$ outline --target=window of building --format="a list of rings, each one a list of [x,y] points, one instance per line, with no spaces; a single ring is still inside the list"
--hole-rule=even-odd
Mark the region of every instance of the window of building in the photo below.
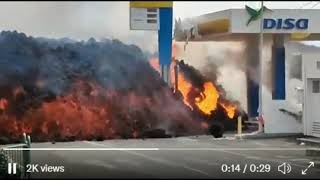
[[[319,71],[320,69],[320,61],[317,61],[317,62],[316,66]]]
[[[312,83],[313,81],[312,86],[312,92],[315,93],[320,93],[320,80],[313,80]]]

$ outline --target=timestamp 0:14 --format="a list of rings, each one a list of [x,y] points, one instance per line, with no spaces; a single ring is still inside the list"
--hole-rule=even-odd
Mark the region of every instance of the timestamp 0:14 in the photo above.
[[[271,171],[271,165],[269,164],[242,164],[244,165],[238,164],[222,164],[221,167],[221,171],[224,173],[244,173],[242,174],[249,173],[267,173]]]

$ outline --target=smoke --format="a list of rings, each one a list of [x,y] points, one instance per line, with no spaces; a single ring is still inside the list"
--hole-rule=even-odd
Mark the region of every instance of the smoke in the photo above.
[[[305,44],[299,42],[291,41],[286,44],[286,48],[293,52],[293,53],[288,56],[293,59],[288,62],[288,72],[289,79],[297,79],[302,81],[302,54],[305,54],[317,52],[319,51],[319,47],[312,45],[308,45],[307,41],[306,40]]]
[[[126,45],[118,40],[111,40],[98,43],[92,38],[88,42],[80,43],[66,44],[62,43],[56,48],[51,48],[50,41],[43,43],[31,37],[26,37],[25,34],[14,32],[1,32],[1,46],[2,50],[1,55],[7,66],[2,66],[2,70],[1,79],[10,80],[9,76],[16,76],[13,82],[20,83],[25,83],[34,82],[35,78],[39,80],[48,82],[45,87],[52,91],[66,87],[69,82],[67,81],[79,75],[94,78],[106,87],[115,87],[119,89],[127,89],[137,84],[137,77],[143,72],[138,72],[136,67],[140,67],[144,72],[152,74],[152,69],[148,68],[148,61],[141,50],[136,45]],[[34,71],[34,76],[30,76],[30,71]],[[148,78],[142,76],[139,78]],[[143,84],[146,86],[149,84]]]
[[[302,104],[303,95],[298,93],[297,88],[304,88],[302,72],[302,54],[312,54],[318,52],[319,52],[319,47],[311,45],[304,44],[300,42],[290,41],[286,43],[286,50],[289,52],[286,58],[287,59],[286,64],[287,62],[286,71],[286,76],[288,77],[287,88],[287,95],[288,103],[286,107],[286,109],[292,112],[299,113],[302,111]]]
[[[157,33],[152,31],[132,31],[129,27],[129,1],[125,1],[121,2],[27,2],[0,2],[0,24],[1,30],[17,30],[36,37],[59,38],[67,37],[78,40],[88,40],[91,36],[97,39],[112,38],[110,39],[116,38],[130,44],[136,44],[145,51],[153,52],[157,50]]]
[[[296,55],[296,57],[291,61],[293,62],[289,63],[289,79],[297,79],[302,80],[302,62],[301,55]]]

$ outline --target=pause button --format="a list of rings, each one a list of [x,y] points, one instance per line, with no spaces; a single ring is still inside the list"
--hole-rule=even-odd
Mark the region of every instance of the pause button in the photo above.
[[[17,163],[8,163],[8,174],[16,174],[17,172]]]

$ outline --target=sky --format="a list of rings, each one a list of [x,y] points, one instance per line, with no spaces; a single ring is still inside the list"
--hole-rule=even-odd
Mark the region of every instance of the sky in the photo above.
[[[28,35],[39,37],[58,38],[67,37],[78,40],[86,40],[92,37],[97,39],[108,38],[116,38],[131,44],[135,44],[146,50],[153,51],[157,48],[157,32],[153,31],[134,31],[129,29],[129,1],[88,2],[84,1],[78,2],[74,1],[64,2],[35,2],[37,1],[27,2],[18,1],[8,2],[0,2],[0,31],[5,30],[15,30],[26,33]],[[260,2],[238,1],[200,1],[194,2],[190,1],[186,2],[181,1],[174,2],[173,13],[175,19],[179,17],[182,19],[190,17],[232,8],[244,8],[244,5],[258,6]],[[320,1],[294,1],[290,2],[286,1],[271,2],[266,1],[265,5],[270,8],[275,9],[286,9],[305,8],[320,9]]]

